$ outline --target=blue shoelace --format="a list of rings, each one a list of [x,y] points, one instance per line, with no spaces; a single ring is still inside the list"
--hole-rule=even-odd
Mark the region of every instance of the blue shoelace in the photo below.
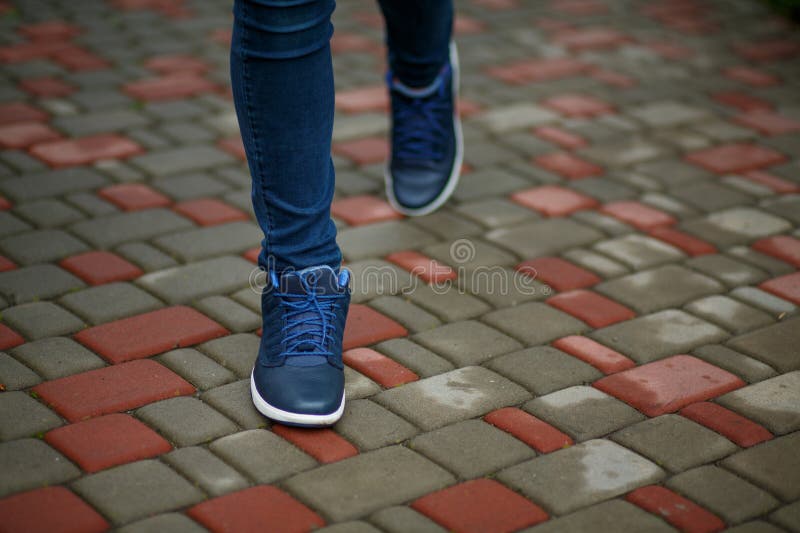
[[[314,355],[329,356],[333,353],[329,348],[330,341],[336,334],[336,316],[335,312],[339,307],[339,301],[344,296],[340,294],[333,294],[327,295],[317,294],[315,277],[313,283],[309,283],[304,277],[300,279],[307,294],[274,293],[280,300],[282,306],[286,307],[285,315],[286,323],[281,331],[284,336],[287,347],[283,355],[288,356]]]
[[[411,97],[394,90],[394,135],[393,142],[396,157],[401,160],[439,161],[444,157],[444,152],[452,110],[446,94],[448,88],[444,80],[433,94],[422,97]]]

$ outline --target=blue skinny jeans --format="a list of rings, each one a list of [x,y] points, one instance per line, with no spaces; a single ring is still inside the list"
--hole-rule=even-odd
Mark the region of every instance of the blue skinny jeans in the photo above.
[[[334,191],[334,169],[330,155],[334,113],[334,88],[330,44],[333,28],[331,20],[336,0],[235,0],[233,34],[230,59],[233,97],[252,180],[252,199],[257,220],[264,234],[259,262],[262,267],[281,272],[288,268],[302,269],[309,266],[326,265],[337,268],[341,261],[341,253],[336,242],[336,228],[330,218],[330,206]],[[386,22],[390,67],[397,78],[408,86],[425,86],[431,83],[447,60],[453,20],[452,0],[378,0]]]

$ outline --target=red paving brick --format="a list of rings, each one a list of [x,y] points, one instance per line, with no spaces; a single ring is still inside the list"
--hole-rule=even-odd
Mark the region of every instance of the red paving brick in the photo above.
[[[744,66],[728,67],[723,70],[723,75],[728,78],[754,87],[767,87],[779,84],[781,80],[775,76],[754,68]]]
[[[59,265],[82,279],[90,285],[99,285],[116,281],[125,281],[137,278],[144,273],[140,268],[117,255],[113,253],[104,251],[92,251],[66,258],[59,262]]]
[[[0,528],[3,532],[46,533],[99,533],[109,529],[110,525],[102,516],[80,498],[65,487],[55,486],[37,489],[13,495],[0,500]]]
[[[458,273],[452,268],[418,252],[410,251],[401,251],[390,254],[385,259],[395,264],[417,276],[427,283],[439,284],[458,279]]]
[[[0,256],[0,272],[3,272],[16,269],[17,265],[11,260],[4,256]]]
[[[508,533],[546,521],[549,517],[544,510],[532,502],[496,481],[488,479],[476,479],[455,485],[424,496],[412,502],[411,507],[442,525],[449,531],[457,533],[483,533],[489,531],[499,533]]]
[[[64,43],[59,41],[51,41],[40,40],[32,42],[23,42],[7,46],[0,47],[0,62],[7,63],[16,63],[44,59],[53,54],[59,49],[64,46]]]
[[[98,195],[104,199],[112,203],[124,211],[133,211],[158,207],[165,207],[172,203],[170,199],[164,195],[156,191],[146,184],[131,183],[129,184],[119,184],[113,185],[103,188],[98,191]]]
[[[599,205],[598,201],[591,197],[564,187],[552,184],[519,191],[511,194],[509,198],[516,203],[528,208],[539,212],[547,216],[566,216],[576,211],[594,208]]]
[[[42,400],[70,422],[75,422],[102,415],[134,409],[153,402],[173,397],[194,394],[195,388],[172,371],[152,360],[146,359],[102,368],[42,383],[32,389]]]
[[[611,28],[586,28],[577,30],[564,30],[555,35],[553,42],[559,45],[575,51],[582,51],[615,48],[632,40],[629,37]]]
[[[51,54],[51,58],[65,68],[71,71],[90,71],[104,69],[111,66],[108,61],[90,51],[75,45],[68,45],[60,47]]]
[[[216,199],[195,199],[178,203],[174,206],[174,210],[180,214],[189,218],[201,226],[211,226],[236,221],[245,221],[250,219],[249,215],[243,211],[233,207],[226,203]]]
[[[456,14],[453,30],[456,35],[468,35],[481,33],[485,31],[486,25],[483,21],[461,14]]]
[[[561,293],[546,300],[548,304],[577,318],[595,328],[602,328],[626,320],[633,319],[637,315],[630,309],[606,297],[592,291],[581,289]]]
[[[547,423],[516,407],[507,407],[490,412],[484,416],[484,421],[508,433],[541,453],[549,453],[572,445],[573,441],[569,436]]]
[[[23,337],[13,330],[4,324],[0,323],[0,350],[8,349],[23,344],[25,341]]]
[[[228,334],[227,330],[217,323],[192,308],[184,306],[173,306],[107,323],[80,331],[74,338],[109,361],[114,364],[147,357],[173,349],[198,344]]]
[[[762,253],[773,256],[794,266],[800,269],[800,240],[794,237],[783,235],[779,235],[760,239],[752,244],[752,248]]]
[[[758,145],[746,143],[731,143],[701,150],[690,153],[686,157],[687,161],[719,174],[725,174],[736,173],[754,170],[784,162],[787,157],[773,149]]]
[[[624,88],[629,88],[638,85],[638,80],[617,72],[599,68],[595,68],[590,71],[589,76],[594,79],[600,82],[613,87]]]
[[[546,126],[534,129],[533,132],[536,136],[544,140],[555,144],[564,149],[575,149],[587,146],[588,142],[582,137],[578,135],[556,127]]]
[[[75,139],[55,140],[34,145],[30,150],[31,154],[53,167],[64,167],[89,164],[100,160],[111,159],[122,159],[144,153],[143,147],[122,135],[114,134],[101,134]]]
[[[800,44],[794,41],[787,39],[772,39],[772,40],[734,45],[737,54],[750,61],[759,62],[767,62],[800,57]]]
[[[217,144],[220,148],[243,161],[246,161],[246,153],[243,142],[240,136],[231,138],[221,139]]]
[[[49,120],[49,114],[41,110],[28,104],[20,102],[14,102],[0,105],[0,125],[4,125],[25,122],[41,122]]]
[[[377,52],[381,48],[379,44],[364,36],[358,34],[350,33],[343,31],[336,31],[331,40],[331,47],[332,53],[336,54],[358,52]]]
[[[11,202],[6,198],[4,196],[0,195],[0,211],[2,211],[9,210],[12,206]]]
[[[558,339],[552,343],[554,347],[562,351],[580,359],[596,368],[606,374],[611,374],[635,367],[635,362],[623,355],[587,337],[577,335],[573,335]]]
[[[769,110],[755,110],[737,117],[733,120],[739,124],[756,130],[760,133],[769,136],[773,136],[800,131],[800,123]]]
[[[574,118],[590,118],[615,112],[613,106],[597,98],[591,96],[572,94],[565,94],[552,97],[542,102],[543,106],[556,111],[567,117]]]
[[[598,15],[607,13],[609,9],[608,5],[598,0],[556,0],[551,3],[553,9],[572,16],[581,16]]]
[[[602,378],[594,383],[595,387],[622,400],[651,417],[674,412],[694,402],[707,400],[746,385],[739,377],[690,355],[676,355]]]
[[[403,218],[403,216],[392,208],[387,202],[375,196],[369,195],[359,195],[357,196],[352,196],[332,202],[331,207],[331,215],[343,221],[352,226],[358,226],[378,222]]]
[[[355,140],[334,143],[332,150],[334,154],[346,157],[359,165],[367,165],[386,161],[389,155],[389,145],[386,137],[368,137]]]
[[[637,201],[618,201],[605,204],[600,208],[601,212],[616,218],[641,230],[650,230],[659,226],[665,226],[674,224],[678,221],[672,216],[667,213]]]
[[[520,85],[535,82],[548,81],[577,76],[586,72],[588,68],[587,64],[579,60],[570,58],[545,58],[541,59],[524,60],[504,65],[488,67],[487,73],[491,76],[507,83]]]
[[[419,376],[404,366],[388,357],[369,348],[355,348],[343,352],[343,363],[368,377],[385,388],[390,388],[418,380]]]
[[[577,266],[563,259],[556,257],[540,257],[522,262],[515,267],[518,271],[528,274],[558,291],[564,291],[584,288],[592,286],[602,281],[600,277],[590,271]]]
[[[19,149],[24,149],[38,143],[60,139],[61,135],[56,131],[47,125],[37,122],[19,122],[0,126],[0,147],[4,148]]]
[[[534,158],[533,162],[545,169],[568,179],[573,180],[586,178],[603,174],[603,169],[599,166],[584,160],[570,153],[562,152],[555,152]]]
[[[170,54],[151,58],[144,63],[144,67],[157,73],[166,75],[181,72],[186,72],[198,74],[203,74],[211,69],[209,65],[204,61],[198,58],[189,55],[179,54]]]
[[[189,516],[214,533],[260,533],[266,531],[278,533],[304,533],[325,525],[325,521],[313,511],[288,494],[273,486],[261,485],[211,499],[194,506],[186,511]]]
[[[643,509],[658,516],[685,533],[709,533],[720,531],[725,528],[725,523],[717,516],[693,502],[664,487],[652,485],[639,488],[627,494],[625,499]]]
[[[137,99],[147,101],[162,101],[187,98],[201,94],[216,91],[218,88],[216,84],[192,72],[181,72],[154,78],[149,78],[125,84],[123,88],[125,93]]]
[[[336,92],[336,108],[348,113],[361,113],[369,111],[375,111],[384,112],[389,109],[390,102],[386,85],[375,85],[373,86],[363,87]]]
[[[673,42],[665,42],[648,42],[645,46],[653,52],[662,58],[672,60],[681,60],[692,56],[696,53],[692,49],[680,44]]]
[[[759,287],[764,290],[794,303],[800,305],[800,271],[794,273],[785,275],[768,280],[760,284]]]
[[[349,310],[344,333],[343,350],[371,345],[386,340],[407,335],[408,331],[398,323],[382,314],[363,304],[352,304]]]
[[[721,434],[736,444],[741,447],[749,447],[774,438],[772,433],[762,426],[736,413],[717,404],[709,402],[698,402],[690,405],[680,410],[679,414],[711,429]]]
[[[261,251],[261,246],[253,248],[246,251],[243,255],[243,257],[250,261],[254,263],[258,263],[258,258]]]
[[[61,20],[51,20],[30,24],[26,24],[19,27],[17,32],[31,39],[37,39],[58,40],[69,39],[82,33],[84,31],[80,27]]]
[[[60,427],[49,432],[45,436],[46,441],[87,472],[95,472],[118,465],[152,457],[171,451],[172,447],[169,442],[141,422],[129,415],[117,413],[99,417]]]
[[[20,82],[20,88],[28,93],[38,97],[45,98],[61,97],[66,96],[74,92],[76,88],[60,79],[51,77],[42,77],[44,78],[25,79]]]
[[[749,112],[759,110],[769,110],[773,108],[772,103],[747,93],[732,91],[727,91],[712,94],[713,99],[722,104],[739,110],[743,112]]]
[[[667,227],[657,227],[649,230],[649,235],[674,246],[684,251],[688,256],[697,256],[716,253],[717,250],[715,246],[703,240],[673,228]]]
[[[320,462],[325,464],[334,462],[354,456],[359,453],[357,448],[330,428],[306,428],[292,427],[275,423],[272,427],[273,432],[289,441]]]
[[[779,194],[792,193],[800,191],[800,186],[796,184],[763,171],[754,170],[742,173],[741,176],[753,182],[764,186]]]

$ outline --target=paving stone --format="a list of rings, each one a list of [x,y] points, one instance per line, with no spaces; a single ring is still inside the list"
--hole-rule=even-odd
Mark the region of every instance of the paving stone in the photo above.
[[[348,228],[339,232],[337,240],[346,260],[353,261],[368,258],[382,257],[394,251],[410,249],[418,249],[434,242],[435,238],[428,233],[404,221],[388,221],[352,228]]]
[[[452,323],[415,335],[412,340],[433,351],[443,356],[458,366],[476,365],[499,355],[520,349],[523,346],[513,339],[479,322],[473,321],[464,321]]]
[[[459,288],[450,286],[443,289],[439,288],[435,289],[425,284],[419,284],[408,296],[413,303],[436,315],[446,322],[451,322],[470,319],[481,315],[490,310],[490,306],[474,296],[467,294]]]
[[[268,426],[267,419],[256,410],[251,399],[250,382],[249,378],[210,389],[201,394],[200,399],[210,405],[243,428],[248,429],[256,429]]]
[[[100,216],[118,213],[119,209],[113,204],[92,193],[86,192],[68,194],[65,198],[68,202],[90,216]]]
[[[352,368],[345,366],[344,370],[345,382],[345,396],[348,400],[366,398],[378,393],[382,390],[381,386],[367,377]]]
[[[453,198],[461,202],[465,202],[473,200],[479,200],[493,196],[502,196],[526,187],[530,186],[529,182],[517,175],[501,168],[489,167],[476,170],[460,177],[459,185],[453,194]]]
[[[223,366],[234,372],[240,378],[249,377],[259,350],[260,338],[253,334],[233,334],[201,344],[197,348]]]
[[[72,137],[79,137],[115,131],[123,131],[130,128],[146,126],[150,121],[146,115],[127,109],[113,109],[80,114],[71,116],[56,117],[52,122],[55,127]]]
[[[63,424],[57,415],[35,400],[29,394],[19,391],[8,391],[0,396],[0,441],[4,441],[28,437],[33,437]]]
[[[460,205],[457,208],[458,212],[483,225],[489,228],[495,228],[515,224],[534,217],[535,215],[528,210],[522,207],[512,203],[507,200],[498,198],[487,198],[489,199],[471,201]]]
[[[417,278],[395,265],[383,260],[363,260],[346,264],[346,268],[351,271],[351,302],[359,303],[383,296],[412,292],[420,282]]]
[[[794,504],[790,504],[779,509],[771,514],[770,517],[775,523],[779,524],[790,531],[797,531],[800,527],[800,503],[795,502]]]
[[[2,319],[15,330],[27,338],[32,340],[72,333],[83,328],[85,324],[79,318],[51,302],[32,302],[8,308],[3,311]]]
[[[594,287],[597,291],[610,297],[642,313],[647,313],[670,307],[679,306],[693,299],[711,294],[722,292],[725,288],[713,279],[675,265],[668,265],[649,270],[640,272],[602,283]],[[641,294],[647,294],[647,298],[643,299]]]
[[[597,243],[591,248],[635,269],[644,269],[679,260],[686,256],[676,247],[650,237],[637,234],[631,234]]]
[[[225,463],[206,449],[201,447],[193,446],[173,451],[163,456],[163,460],[184,476],[198,485],[203,491],[212,496],[217,496],[248,487],[248,481],[234,469]]]
[[[87,247],[84,243],[65,232],[58,230],[49,230],[45,229],[13,235],[0,240],[0,247],[10,258],[23,265],[28,265],[46,262],[51,262],[78,253],[86,251]]]
[[[0,213],[0,235],[3,236],[16,234],[33,228],[30,225],[8,212],[4,211]]]
[[[761,515],[777,507],[779,503],[773,496],[753,485],[719,467],[711,465],[706,465],[679,474],[667,480],[665,485],[692,500],[724,519],[728,524],[736,524]]]
[[[323,533],[380,533],[380,530],[366,522],[362,521],[349,521],[347,522],[342,522],[324,527],[317,530]]]
[[[558,116],[553,112],[532,104],[522,103],[518,103],[500,107],[496,107],[489,111],[484,112],[478,120],[479,123],[492,133],[505,133],[511,130],[536,126],[547,123],[554,122]]]
[[[318,468],[295,476],[286,481],[287,488],[333,520],[340,521],[360,517],[388,506],[401,503],[441,488],[454,482],[452,475],[418,454],[401,446],[390,446]],[[391,476],[396,482],[388,486],[385,482],[386,476]]]
[[[0,505],[0,511],[4,517],[4,527],[11,531],[55,531],[63,527],[65,522],[80,531],[93,532],[99,532],[107,530],[109,526],[105,519],[87,504],[68,489],[59,487],[47,487],[23,493],[3,499]]]
[[[733,455],[722,461],[721,466],[733,471],[757,485],[766,489],[786,502],[795,501],[800,495],[800,460],[795,452],[797,446],[800,441],[800,433],[795,432],[791,434],[768,441]]]
[[[712,277],[723,283],[728,287],[737,287],[741,285],[756,284],[767,279],[768,275],[764,271],[724,255],[712,254],[692,258],[685,262],[684,266],[691,268],[698,271],[707,276]]]
[[[797,310],[797,306],[790,302],[754,287],[739,287],[730,292],[730,296],[761,309],[770,314],[775,319],[780,319],[789,313],[793,313]]]
[[[199,525],[183,514],[177,513],[164,513],[128,524],[118,529],[119,533],[157,533],[163,531],[168,531],[176,533],[202,533],[206,531],[203,527]]]
[[[70,338],[62,337],[52,337],[26,343],[11,350],[11,354],[17,359],[35,371],[43,377],[49,380],[83,372],[105,366],[103,360]]]
[[[210,295],[224,293],[229,293],[246,286],[255,267],[248,261],[240,257],[230,256],[220,257],[191,263],[187,265],[175,267],[146,274],[138,279],[137,283],[150,292],[169,303],[186,303]]]
[[[772,318],[764,312],[753,308],[725,296],[711,296],[692,302],[685,307],[686,310],[700,317],[720,325],[727,330],[735,333],[741,333],[764,326],[772,324]]]
[[[671,196],[689,205],[706,212],[711,212],[718,211],[740,205],[752,203],[753,199],[751,196],[713,182],[700,182],[695,184],[685,185],[670,192]]]
[[[692,354],[710,363],[736,374],[747,382],[754,383],[776,376],[776,372],[770,366],[722,345],[715,345],[713,344],[700,347],[692,351]]]
[[[382,392],[373,398],[379,404],[393,411],[422,429],[430,430],[462,420],[475,417],[497,408],[520,403],[530,397],[529,393],[514,383],[484,368],[478,367],[465,367],[424,379]]]
[[[131,163],[148,173],[155,176],[164,176],[172,174],[186,173],[199,170],[206,170],[213,167],[231,163],[234,161],[233,157],[210,145],[194,144],[194,145],[150,152],[146,154],[132,158]]]
[[[375,346],[376,350],[390,357],[411,370],[421,377],[428,377],[446,372],[455,368],[452,363],[425,348],[414,343],[406,338],[398,338],[385,341],[380,343]]]
[[[255,224],[248,222],[233,222],[225,224],[182,231],[154,239],[154,243],[171,254],[185,261],[193,261],[211,256],[240,253],[258,244],[263,237],[261,231]]]
[[[420,513],[406,506],[393,506],[381,510],[374,513],[370,516],[370,520],[385,531],[389,533],[401,533],[410,530],[421,533],[444,533],[447,531],[439,525]]]
[[[133,315],[137,315],[163,307],[162,302],[132,284],[124,282],[115,282],[69,293],[59,299],[59,303],[85,320],[90,324],[96,325],[121,319]]]
[[[687,231],[720,246],[728,246],[745,243],[752,240],[783,232],[791,228],[791,224],[785,220],[774,216],[758,209],[747,207],[737,207],[721,211],[715,212],[695,222],[689,222],[682,225]]]
[[[658,128],[673,127],[680,126],[704,120],[708,118],[709,112],[705,109],[691,106],[675,101],[656,101],[632,109],[627,112],[629,113],[649,126]]]
[[[0,382],[5,390],[15,390],[26,389],[39,383],[41,379],[36,373],[7,354],[0,352]]]
[[[206,404],[194,398],[180,397],[165,400],[150,404],[137,410],[136,415],[148,424],[156,428],[164,435],[179,446],[188,446],[207,442],[213,439],[236,431],[238,426]]]
[[[543,303],[533,302],[510,308],[494,311],[483,316],[483,320],[490,325],[521,341],[527,345],[543,344],[563,336],[581,333],[589,329],[583,322],[576,319]]]
[[[800,338],[800,317],[793,317],[778,323],[731,339],[728,343],[731,348],[748,354],[783,372],[800,369],[800,355],[793,349]]]
[[[624,493],[634,488],[659,481],[666,475],[659,467],[638,455],[610,441],[599,439],[589,441],[527,461],[499,472],[496,478],[557,514],[565,514],[580,508]],[[551,479],[557,481],[546,484],[541,484],[540,479]]]
[[[184,229],[191,226],[191,222],[167,209],[157,208],[111,215],[79,222],[70,226],[71,231],[94,246],[100,248],[107,248],[133,241],[138,241],[151,239],[159,235]]]
[[[382,296],[370,301],[371,307],[395,320],[408,329],[413,332],[417,332],[429,330],[441,325],[442,323],[437,317],[408,301],[400,297],[394,296]]]
[[[717,401],[724,406],[738,413],[763,425],[774,433],[782,435],[800,428],[800,371],[794,371],[759,382],[721,396]]]
[[[487,302],[496,308],[504,308],[516,306],[532,300],[542,300],[552,293],[551,287],[542,283],[542,279],[521,272],[519,268],[515,269],[507,267],[494,266],[486,268],[478,268],[462,277],[461,283],[464,290]]]
[[[577,265],[593,272],[605,278],[616,277],[628,273],[629,269],[618,262],[596,252],[578,248],[566,251],[562,255],[565,259]]]
[[[177,261],[168,255],[148,244],[140,242],[130,242],[130,243],[119,245],[115,251],[130,261],[136,264],[146,271],[152,271],[164,269],[177,265]]]
[[[542,395],[574,385],[588,383],[600,378],[602,374],[589,365],[556,349],[549,346],[541,346],[523,350],[498,357],[490,362],[487,366],[497,372],[522,385],[536,395]]]
[[[231,188],[219,180],[204,173],[193,173],[163,179],[153,182],[153,186],[177,201],[217,196],[226,192]],[[337,175],[337,182],[341,176]]]
[[[90,168],[78,167],[74,168],[60,169],[33,173],[26,173],[24,177],[14,178],[3,180],[0,184],[0,191],[19,202],[43,198],[60,196],[71,192],[90,190],[104,185],[108,182],[101,174]]]
[[[84,215],[78,210],[59,200],[53,199],[44,199],[22,204],[15,207],[15,212],[33,224],[40,228],[53,228],[60,227],[75,222],[84,218]],[[7,228],[6,223],[2,227]]]
[[[573,247],[586,245],[603,238],[603,234],[593,228],[569,219],[549,219],[547,220],[529,222],[509,228],[502,228],[491,231],[486,235],[489,240],[513,251],[519,256],[529,258],[553,254]]]
[[[170,351],[155,358],[158,361],[177,373],[201,390],[207,390],[233,381],[237,378],[233,373],[199,352],[190,348],[184,348]]]
[[[645,138],[637,137],[624,137],[626,138],[607,141],[579,150],[580,154],[605,166],[612,167],[624,167],[641,163],[667,155],[668,150],[665,146],[654,143]]]
[[[409,443],[410,448],[423,454],[463,479],[471,479],[487,475],[508,466],[521,462],[534,456],[535,452],[529,447],[507,433],[479,420],[467,420],[438,429],[415,437]]]
[[[526,403],[522,408],[572,436],[578,442],[607,435],[611,432],[644,419],[644,416],[622,402],[594,388],[585,386],[574,386],[538,397]]]
[[[79,476],[81,471],[59,453],[54,450],[41,440],[33,438],[26,438],[0,443],[0,469],[4,472],[4,476],[0,479],[0,496],[5,496],[18,492],[66,482]]]
[[[197,502],[203,499],[202,492],[168,467],[155,460],[144,460],[120,466],[84,477],[73,483],[73,489],[112,521],[117,524],[122,524],[157,513],[177,509]]]
[[[362,451],[366,451],[394,444],[398,444],[416,435],[418,431],[413,425],[368,399],[360,399],[346,402],[343,416],[335,426],[335,430],[351,442],[358,446]]]
[[[229,464],[255,481],[260,484],[268,484],[301,471],[310,469],[318,464],[314,459],[284,439],[269,431],[261,429],[253,429],[227,436],[213,442],[209,445],[209,449]]]
[[[561,517],[550,520],[532,528],[523,530],[524,533],[578,533],[590,530],[597,533],[613,533],[621,530],[630,531],[646,531],[655,533],[676,531],[672,527],[655,515],[647,512],[638,507],[623,500],[614,499],[591,506]]]
[[[516,262],[516,258],[512,255],[495,246],[476,239],[459,239],[451,242],[441,243],[424,248],[425,253],[444,264],[452,266],[463,279],[465,274],[475,273],[476,278],[481,270],[494,269],[500,266],[510,266]]]

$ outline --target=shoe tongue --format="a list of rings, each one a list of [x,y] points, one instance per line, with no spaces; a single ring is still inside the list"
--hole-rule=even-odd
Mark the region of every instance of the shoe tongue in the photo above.
[[[444,81],[444,71],[438,75],[431,84],[425,87],[416,88],[405,85],[398,78],[391,77],[390,85],[393,90],[401,94],[410,98],[423,98],[431,95],[435,93],[439,87]]]

